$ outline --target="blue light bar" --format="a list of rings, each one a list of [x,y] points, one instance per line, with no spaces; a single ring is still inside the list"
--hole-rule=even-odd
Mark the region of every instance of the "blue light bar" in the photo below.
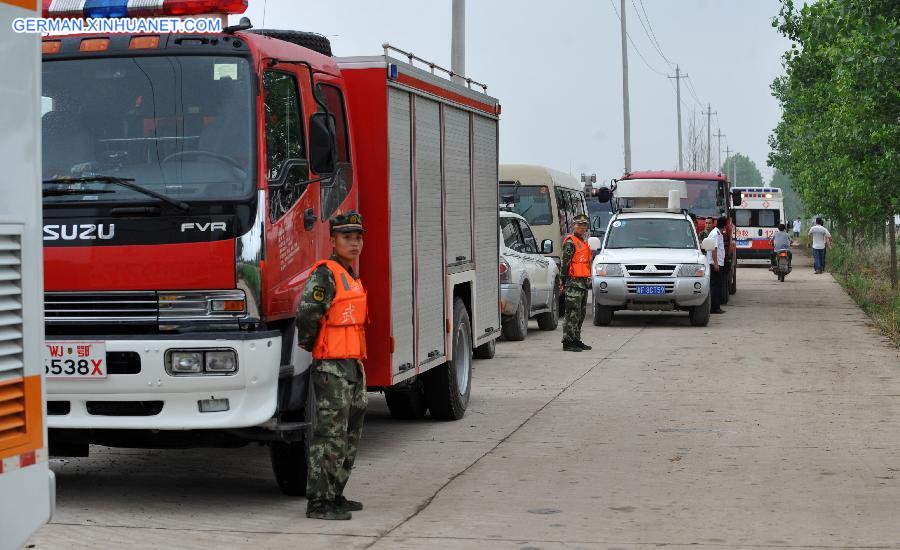
[[[122,18],[127,17],[128,6],[128,0],[86,0],[83,10],[85,18]]]

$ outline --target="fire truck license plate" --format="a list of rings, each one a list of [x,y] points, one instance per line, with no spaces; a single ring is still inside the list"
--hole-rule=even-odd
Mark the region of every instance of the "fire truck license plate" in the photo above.
[[[44,354],[45,373],[47,378],[103,379],[107,377],[107,368],[105,342],[77,342],[73,341],[55,342],[49,341],[45,343]]]
[[[637,294],[642,295],[658,295],[665,294],[665,286],[637,286]]]
[[[752,246],[752,241],[749,239],[737,239],[736,242],[736,246],[739,248],[751,248]]]

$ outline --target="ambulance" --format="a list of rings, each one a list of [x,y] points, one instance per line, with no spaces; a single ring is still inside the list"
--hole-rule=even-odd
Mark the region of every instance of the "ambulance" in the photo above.
[[[779,224],[786,223],[784,208],[784,197],[781,189],[769,187],[737,187],[732,190],[740,193],[742,198],[741,204],[735,207],[733,214],[736,231],[736,237],[737,259],[744,259],[769,260],[774,247],[770,240],[777,230]]]
[[[44,331],[42,308],[42,270],[40,172],[40,36],[11,33],[13,19],[39,16],[35,0],[0,0],[0,51],[0,68],[5,84],[0,86],[0,102],[4,104],[0,117],[4,130],[0,135],[0,162],[4,168],[4,176],[0,181],[0,276],[0,550],[20,548],[39,527],[48,521],[54,506],[55,481],[47,461],[47,438],[44,405],[43,363],[41,359]]]
[[[88,34],[44,37],[43,44],[45,317],[48,336],[48,417],[52,452],[85,457],[93,445],[140,448],[235,447],[257,443],[268,446],[278,487],[289,496],[305,493],[307,446],[313,418],[309,379],[310,354],[298,347],[294,320],[303,288],[317,260],[330,256],[329,218],[358,209],[366,227],[365,248],[357,267],[369,296],[366,372],[369,391],[383,391],[393,417],[456,420],[465,415],[473,383],[473,356],[491,357],[499,334],[498,153],[499,102],[476,81],[453,82],[449,71],[385,43],[366,56],[335,57],[325,36],[294,30],[257,29],[244,17],[240,22],[213,33]],[[45,16],[58,18],[195,16],[244,13],[247,0],[170,0],[138,1],[45,0]]]

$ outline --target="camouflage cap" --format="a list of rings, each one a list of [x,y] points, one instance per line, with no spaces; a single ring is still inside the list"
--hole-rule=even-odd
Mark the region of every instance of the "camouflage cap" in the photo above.
[[[578,224],[589,224],[589,217],[583,214],[580,214],[573,217],[573,223]]]
[[[331,217],[329,221],[331,232],[364,232],[361,214],[353,210],[350,210],[343,214],[339,213]]]

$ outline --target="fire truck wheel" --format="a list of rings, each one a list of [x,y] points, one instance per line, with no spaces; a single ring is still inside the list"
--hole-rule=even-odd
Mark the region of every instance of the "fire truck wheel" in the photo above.
[[[594,304],[593,309],[593,323],[597,326],[607,326],[611,324],[613,319],[614,313],[613,309],[611,307]]]
[[[551,310],[549,312],[543,313],[537,316],[537,319],[540,330],[547,331],[557,330],[559,318],[559,311],[558,302],[555,298],[551,298],[549,306],[550,305]],[[553,288],[558,288],[558,281],[555,280]]]
[[[528,299],[529,293],[527,285],[523,289],[516,312],[512,317],[505,319],[502,325],[503,334],[506,339],[512,341],[521,341],[525,339],[527,335],[529,318],[530,304]]]
[[[693,326],[707,326],[710,318],[711,310],[711,300],[709,294],[702,305],[691,308],[689,312],[689,320]]]
[[[495,356],[496,346],[496,339],[489,340],[490,341],[475,348],[474,353],[474,357],[478,359],[491,359]]]
[[[425,395],[432,418],[442,420],[457,420],[463,417],[469,400],[471,390],[472,358],[473,351],[471,326],[468,314],[462,300],[457,297],[454,301],[454,329],[452,333],[453,359],[429,371],[423,376],[425,387]]]
[[[395,390],[385,390],[385,396],[386,402],[392,418],[399,420],[418,420],[425,417],[427,410],[427,406],[423,384],[420,380],[416,380],[406,388]]]
[[[729,280],[724,283],[721,287],[721,292],[720,303],[724,305],[728,303],[730,295],[729,291],[730,281],[730,276]]]
[[[729,284],[729,293],[733,295],[734,294],[736,294],[737,290],[737,270],[736,267],[732,275],[731,280]]]
[[[274,474],[279,488],[283,494],[290,496],[305,496],[306,490],[308,463],[308,448],[306,439],[295,442],[270,441],[270,456]]]

